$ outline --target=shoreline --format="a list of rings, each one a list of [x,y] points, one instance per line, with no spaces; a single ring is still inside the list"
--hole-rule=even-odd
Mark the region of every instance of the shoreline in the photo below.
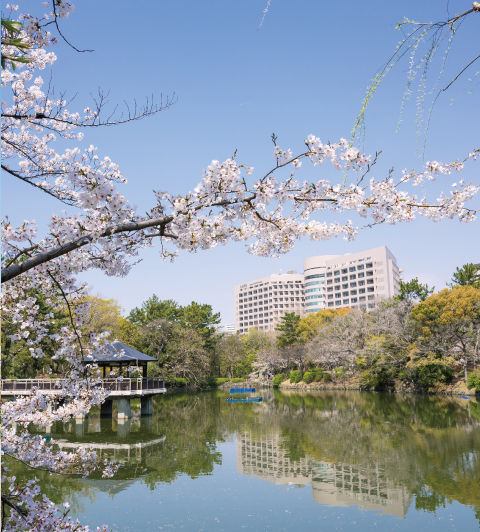
[[[454,377],[450,383],[445,384],[441,383],[429,388],[424,388],[414,384],[396,380],[391,385],[380,388],[368,388],[359,382],[359,377],[351,377],[341,382],[314,382],[307,384],[303,382],[297,383],[291,383],[287,380],[280,384],[278,388],[280,390],[299,391],[303,392],[308,391],[332,391],[336,390],[351,391],[364,391],[388,393],[400,393],[426,395],[442,395],[480,397],[480,393],[476,392],[474,388],[469,389],[463,380],[458,378]],[[263,381],[254,381],[250,380],[242,383],[225,383],[219,386],[220,389],[224,388],[263,387],[273,387],[272,381],[267,382]]]

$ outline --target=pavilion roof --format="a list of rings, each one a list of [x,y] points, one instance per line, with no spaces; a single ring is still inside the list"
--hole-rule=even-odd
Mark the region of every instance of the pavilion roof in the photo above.
[[[90,362],[104,363],[113,362],[130,362],[134,363],[135,361],[144,362],[156,361],[156,359],[140,352],[131,347],[124,344],[116,340],[110,344],[109,343],[106,347],[109,352],[108,356],[95,356],[89,355],[85,356],[85,362],[89,363]],[[120,354],[122,350],[124,352],[121,354]]]

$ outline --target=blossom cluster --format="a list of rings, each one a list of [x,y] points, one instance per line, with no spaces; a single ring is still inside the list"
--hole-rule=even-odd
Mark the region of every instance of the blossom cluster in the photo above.
[[[99,108],[87,108],[81,113],[69,111],[64,98],[56,98],[43,90],[44,82],[38,72],[55,63],[56,55],[47,49],[56,39],[44,28],[48,20],[69,15],[73,8],[71,4],[54,0],[54,10],[41,19],[25,14],[18,16],[25,26],[19,35],[30,47],[25,54],[31,62],[19,64],[14,70],[8,61],[1,77],[2,97],[9,91],[11,97],[2,99],[2,158],[6,172],[72,207],[50,217],[47,235],[41,236],[33,219],[14,227],[7,216],[2,219],[2,318],[12,354],[17,347],[28,349],[32,357],[44,357],[44,343],[54,347],[54,360],[62,360],[70,370],[52,395],[35,389],[30,395],[2,405],[2,454],[56,473],[74,472],[85,475],[100,468],[106,477],[115,473],[116,465],[99,461],[93,451],[58,452],[41,438],[28,436],[27,425],[46,426],[87,413],[93,405],[101,404],[109,393],[99,386],[96,364],[85,365],[85,357],[105,354],[104,339],[82,333],[89,315],[85,297],[89,288],[76,277],[84,272],[96,268],[112,276],[126,276],[139,253],[160,240],[162,260],[174,260],[180,251],[211,250],[230,241],[246,242],[248,252],[261,256],[275,256],[290,251],[298,239],[325,240],[339,236],[353,240],[360,229],[352,220],[332,222],[315,218],[326,213],[358,215],[367,224],[409,222],[422,215],[436,221],[454,217],[466,222],[474,220],[477,212],[466,205],[479,191],[479,186],[460,180],[452,186],[452,191],[431,202],[423,195],[412,194],[409,185],[416,186],[464,170],[465,162],[475,160],[480,150],[473,150],[462,162],[447,163],[429,162],[421,172],[405,171],[400,179],[363,179],[372,171],[371,159],[343,138],[337,143],[323,143],[319,137],[309,134],[298,154],[275,145],[273,169],[252,181],[253,168],[237,162],[236,157],[210,163],[194,191],[184,195],[171,195],[164,191],[155,192],[150,213],[141,216],[119,190],[127,182],[117,165],[107,157],[99,158],[96,146],[66,148],[62,153],[53,147],[59,139],[62,143],[83,141],[82,129],[99,126]],[[12,478],[3,476],[2,485],[25,511],[29,527],[44,530],[83,530],[41,496],[34,481],[20,488]],[[325,168],[325,162],[340,179],[298,180],[294,173],[308,166]],[[21,530],[25,522],[9,520],[5,530]],[[56,312],[67,316],[66,324],[53,328]],[[2,53],[9,57],[18,53],[12,46],[3,46]],[[41,304],[50,310],[44,313]]]

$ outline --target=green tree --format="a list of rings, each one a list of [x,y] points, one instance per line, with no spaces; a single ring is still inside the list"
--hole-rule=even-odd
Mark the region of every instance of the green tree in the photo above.
[[[465,381],[467,381],[467,363],[476,361],[479,355],[480,325],[480,290],[472,286],[456,286],[450,290],[445,289],[421,302],[411,311],[411,317],[417,325],[418,338],[416,342],[416,347],[425,356],[429,356],[433,353],[438,356],[455,358],[464,368],[465,374]]]
[[[288,313],[281,317],[281,320],[279,324],[274,330],[282,332],[278,337],[277,341],[280,348],[289,346],[293,345],[299,341],[299,337],[297,332],[297,328],[300,322],[301,317],[294,312]]]
[[[108,340],[112,341],[119,338],[121,329],[123,308],[116,299],[104,299],[99,295],[95,296],[88,296],[86,300],[89,304],[87,323],[83,329],[84,334],[88,334],[91,331],[98,335],[104,333],[108,334]]]
[[[435,288],[430,289],[427,284],[421,284],[417,277],[411,280],[406,282],[400,281],[399,286],[400,293],[394,299],[401,301],[406,300],[411,301],[418,300],[423,301],[433,293]]]
[[[184,309],[173,300],[161,300],[154,294],[142,304],[141,308],[135,307],[130,313],[128,317],[129,321],[134,324],[144,325],[152,321],[159,320],[165,320],[173,322],[180,320]]]
[[[475,288],[480,288],[480,266],[469,263],[462,266],[462,268],[457,268],[453,275],[452,279],[452,283],[446,285],[452,288],[455,286],[472,286]]]
[[[203,338],[204,346],[207,350],[211,351],[215,349],[217,343],[221,337],[221,335],[216,334],[218,325],[220,324],[220,313],[214,313],[211,305],[192,302],[191,304],[182,308],[178,322],[184,327],[193,330]]]

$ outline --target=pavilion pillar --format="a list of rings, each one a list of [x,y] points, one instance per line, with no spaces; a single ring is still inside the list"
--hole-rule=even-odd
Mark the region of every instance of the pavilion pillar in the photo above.
[[[118,420],[129,419],[131,416],[131,411],[130,398],[126,397],[122,397],[118,399]]]
[[[153,413],[153,399],[151,395],[147,396],[142,396],[141,399],[141,415],[144,416],[151,416]]]
[[[146,378],[147,376],[147,364],[144,364],[143,367],[143,377]]]
[[[107,378],[106,377],[106,367],[107,366],[103,365],[103,379]]]
[[[113,400],[111,399],[106,399],[101,405],[101,413],[100,411],[101,416],[112,416],[113,410]]]

